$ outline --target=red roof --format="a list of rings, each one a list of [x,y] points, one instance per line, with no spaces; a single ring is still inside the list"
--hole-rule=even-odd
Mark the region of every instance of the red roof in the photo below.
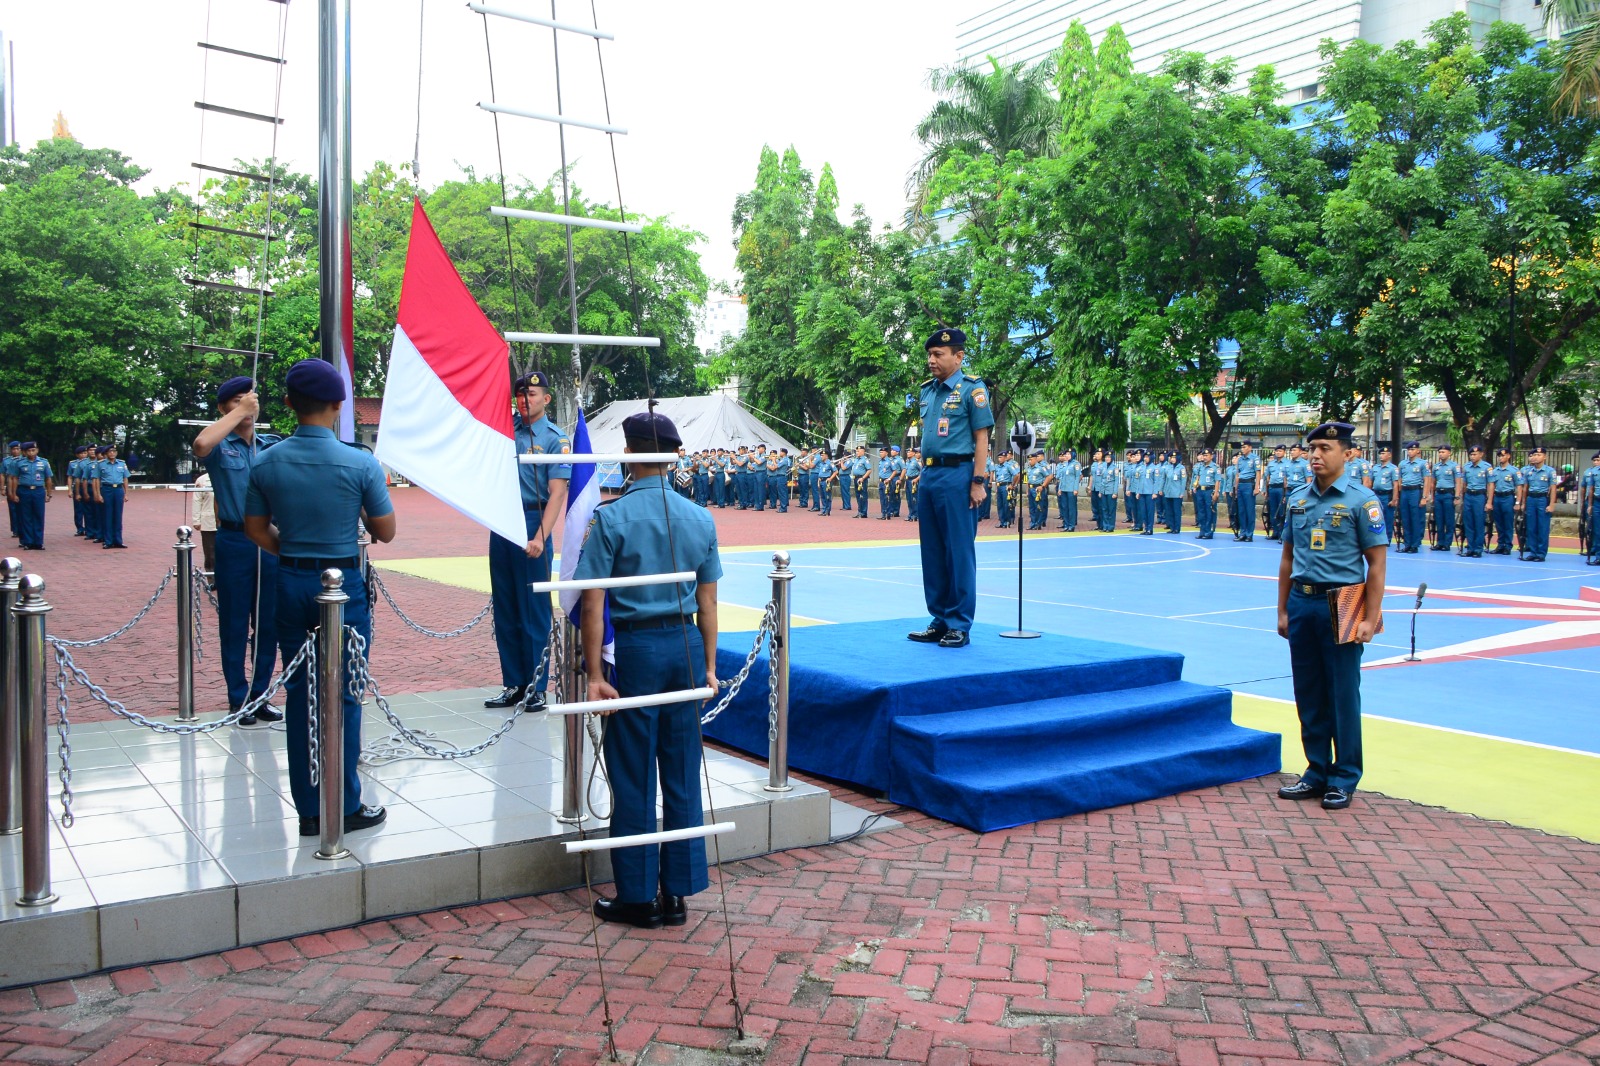
[[[356,425],[377,426],[380,420],[382,401],[382,397],[357,397],[354,401],[354,418]]]

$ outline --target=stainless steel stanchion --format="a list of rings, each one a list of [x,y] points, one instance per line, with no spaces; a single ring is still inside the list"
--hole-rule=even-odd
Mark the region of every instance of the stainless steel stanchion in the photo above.
[[[195,720],[193,663],[194,659],[194,602],[193,551],[192,529],[188,526],[181,526],[177,528],[176,559],[177,659],[178,708],[177,719],[186,722]]]
[[[557,820],[565,824],[577,824],[583,821],[583,794],[584,723],[581,715],[563,715],[563,811]],[[561,634],[558,648],[552,647],[552,660],[562,673],[563,702],[576,702],[587,698],[584,690],[586,681],[581,670],[582,654],[580,633],[558,609],[556,620],[557,631]]]
[[[769,732],[769,782],[764,790],[774,792],[789,791],[787,754],[788,739],[790,678],[790,624],[791,620],[790,587],[794,574],[790,567],[790,557],[787,551],[780,550],[773,553],[773,571],[768,575],[772,583],[772,601],[776,608],[775,629],[770,639],[769,667],[775,680],[773,719]]]
[[[15,835],[22,829],[21,796],[21,729],[18,668],[18,627],[12,613],[17,601],[21,574],[21,562],[13,556],[0,560],[0,835]]]
[[[317,649],[317,714],[320,767],[320,844],[315,857],[330,860],[348,857],[350,853],[343,845],[344,794],[343,701],[345,679],[343,667],[344,625],[344,605],[349,598],[342,588],[343,575],[340,569],[327,569],[321,572],[322,592],[315,598],[320,607],[320,626]]]
[[[43,597],[45,582],[39,575],[28,574],[21,579],[19,601],[13,609],[14,621],[19,630],[18,682],[21,722],[21,779],[23,891],[17,902],[22,907],[46,906],[59,898],[51,889],[47,758],[48,725],[47,721],[46,616],[53,608]]]

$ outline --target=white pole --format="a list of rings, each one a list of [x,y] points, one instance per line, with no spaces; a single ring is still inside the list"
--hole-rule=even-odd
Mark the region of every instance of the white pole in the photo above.
[[[547,714],[553,715],[594,713],[651,706],[662,706],[693,701],[703,701],[716,697],[716,690],[710,687],[669,691],[657,694],[602,700],[595,700],[551,705],[547,706]]]
[[[654,575],[642,575],[606,578],[556,580],[530,583],[531,590],[536,593],[631,587],[689,582],[697,580],[697,574],[691,571]]]
[[[719,822],[711,825],[631,835],[614,838],[598,838],[566,842],[565,847],[568,854],[613,850],[619,848],[702,838],[726,834],[735,830],[738,826],[731,822]]]

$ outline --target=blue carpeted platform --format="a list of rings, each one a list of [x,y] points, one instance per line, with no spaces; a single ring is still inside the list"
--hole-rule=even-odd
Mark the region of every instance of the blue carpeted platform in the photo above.
[[[795,628],[793,632],[789,761],[794,767],[886,792],[890,798],[967,827],[983,831],[1148,799],[1279,771],[1280,737],[1232,725],[1229,691],[1181,682],[1182,656],[1167,652],[1049,634],[1027,642],[1002,639],[997,626],[975,626],[972,646],[956,651],[906,641],[906,633],[926,622],[912,619]],[[707,735],[756,754],[767,752],[767,659],[763,656],[729,709],[706,729]],[[733,677],[750,648],[751,633],[728,633],[719,640],[719,677]]]

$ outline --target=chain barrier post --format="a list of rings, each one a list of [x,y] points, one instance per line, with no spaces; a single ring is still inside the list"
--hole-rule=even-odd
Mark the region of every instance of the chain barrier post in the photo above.
[[[790,584],[794,578],[788,551],[780,550],[773,553],[773,571],[768,575],[772,583],[772,599],[775,617],[770,643],[769,667],[773,681],[773,716],[769,733],[769,781],[765,791],[782,792],[793,789],[788,780],[788,733],[790,678],[790,627],[791,615]]]
[[[177,668],[178,697],[177,720],[192,723],[196,718],[194,704],[194,619],[193,532],[190,526],[180,526],[177,530],[176,557],[177,603]]]
[[[0,835],[15,835],[22,830],[21,791],[21,761],[22,757],[18,667],[19,663],[18,625],[13,615],[20,585],[21,563],[17,558],[8,557],[0,561]]]
[[[317,652],[317,725],[320,762],[320,846],[315,854],[318,859],[330,860],[348,857],[351,853],[343,846],[344,794],[343,709],[344,679],[343,674],[344,606],[348,599],[342,588],[342,570],[330,568],[321,572],[322,590],[315,599],[321,608]]]
[[[60,898],[51,891],[48,800],[47,745],[48,736],[46,690],[46,616],[53,608],[44,599],[45,580],[31,573],[20,580],[20,600],[13,609],[19,639],[18,682],[22,750],[21,777],[23,892],[16,904],[25,907],[46,906]]]
[[[580,824],[583,820],[583,781],[584,729],[581,715],[565,715],[563,719],[563,811],[557,820],[564,824]],[[560,636],[559,645],[560,658],[555,668],[561,671],[563,696],[566,701],[575,702],[586,698],[580,687],[582,649],[580,632],[571,625],[564,612],[557,610],[554,624]]]

